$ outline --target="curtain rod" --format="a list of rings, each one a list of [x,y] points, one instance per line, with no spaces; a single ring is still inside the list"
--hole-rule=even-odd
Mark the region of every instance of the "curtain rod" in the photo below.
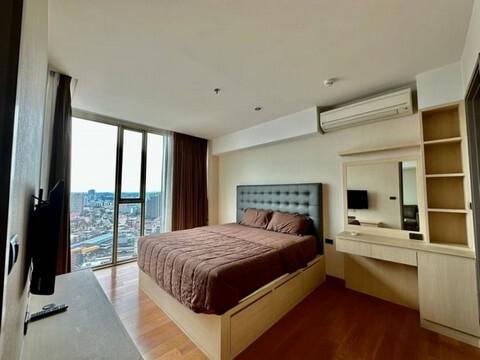
[[[70,87],[71,97],[73,98],[78,82],[78,79],[68,74],[66,74],[49,65],[48,68],[49,73],[54,73],[69,76],[71,77],[71,83]]]

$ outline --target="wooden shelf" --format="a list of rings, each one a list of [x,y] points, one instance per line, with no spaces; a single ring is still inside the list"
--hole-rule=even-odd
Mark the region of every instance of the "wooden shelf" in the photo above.
[[[422,118],[423,138],[425,142],[451,138],[460,137],[459,114],[458,106],[451,106],[449,107],[427,111],[422,113]]]
[[[433,212],[450,213],[461,213],[466,214],[467,212],[467,210],[465,209],[450,209],[434,208],[430,208],[429,207],[428,212]]]
[[[461,142],[463,138],[459,137],[453,137],[451,138],[438,139],[436,140],[424,141],[424,145],[432,145],[446,143],[452,143]]]
[[[463,173],[462,163],[461,148],[460,143],[450,142],[446,142],[442,143],[436,143],[424,147],[425,165],[426,174]]]
[[[391,151],[395,150],[411,148],[420,146],[420,143],[405,143],[407,144],[402,144],[386,146],[376,147],[370,147],[340,151],[338,154],[341,156],[345,156],[356,155],[375,152],[386,151]]]
[[[442,174],[426,174],[425,177],[428,178],[441,178],[458,177],[464,177],[464,173],[446,173]]]
[[[448,245],[452,244],[459,245],[468,245],[467,237],[466,218],[466,213],[438,212],[428,212],[430,241],[431,243]]]
[[[427,207],[433,209],[466,209],[465,203],[464,184],[463,185],[464,179],[461,177],[440,177],[435,178],[426,178],[427,202]]]

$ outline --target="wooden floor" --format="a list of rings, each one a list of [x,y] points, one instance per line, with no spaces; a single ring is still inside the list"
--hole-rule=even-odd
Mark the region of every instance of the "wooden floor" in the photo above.
[[[390,360],[439,359],[480,359],[480,350],[421,328],[419,324],[418,312],[346,289],[341,281],[329,278],[327,282],[308,297],[236,359],[322,359],[326,360],[355,359],[386,359]],[[146,359],[204,359],[205,357],[195,346],[138,287],[138,269],[135,262],[117,267],[96,271],[96,275],[124,324]]]

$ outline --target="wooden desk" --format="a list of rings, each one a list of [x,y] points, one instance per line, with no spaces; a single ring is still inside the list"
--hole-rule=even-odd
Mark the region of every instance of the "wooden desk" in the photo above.
[[[449,336],[480,348],[480,330],[475,267],[475,252],[467,246],[463,245],[432,244],[425,241],[393,238],[368,234],[352,235],[348,232],[342,232],[336,236],[336,250],[348,254],[345,258],[345,280],[348,288],[419,310],[422,327]]]
[[[51,296],[31,296],[30,307],[30,312],[37,312],[45,305],[51,303],[59,304],[64,303],[69,306],[68,311],[29,324],[28,331],[24,343],[22,359],[26,360],[105,359],[127,360],[142,359],[141,355],[120,320],[91,270],[85,270],[59,276],[57,276],[55,294]]]

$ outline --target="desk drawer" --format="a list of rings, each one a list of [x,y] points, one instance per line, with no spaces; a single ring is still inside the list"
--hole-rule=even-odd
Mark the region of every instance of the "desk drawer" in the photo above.
[[[398,263],[414,266],[417,266],[417,255],[415,250],[406,249],[398,247],[373,244],[359,241],[337,238],[337,246],[336,244],[337,251],[383,260]]]
[[[356,255],[371,257],[371,244],[366,243],[358,241],[348,240],[337,238],[336,247],[337,251],[344,252]]]
[[[378,259],[404,264],[413,266],[417,266],[417,254],[415,250],[406,249],[397,247],[384,246],[380,245],[372,244],[371,257]]]

